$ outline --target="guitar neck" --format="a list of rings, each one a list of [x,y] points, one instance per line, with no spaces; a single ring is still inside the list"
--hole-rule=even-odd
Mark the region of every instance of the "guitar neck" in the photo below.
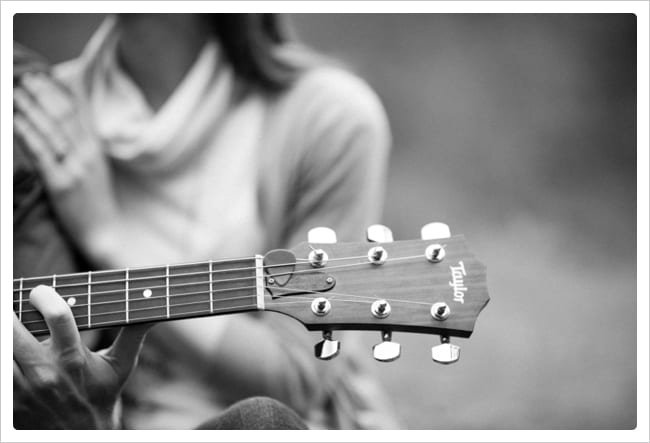
[[[48,328],[42,316],[29,302],[30,291],[38,285],[52,286],[70,306],[79,330],[84,330],[126,325],[134,323],[151,322],[258,310],[264,308],[264,289],[262,256],[257,257],[164,266],[78,273],[14,279],[14,311],[25,327],[35,335],[48,334]]]

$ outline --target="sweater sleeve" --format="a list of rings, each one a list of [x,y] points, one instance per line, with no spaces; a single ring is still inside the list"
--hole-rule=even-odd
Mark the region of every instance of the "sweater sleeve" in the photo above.
[[[300,156],[291,185],[283,235],[287,245],[291,246],[305,240],[308,229],[318,226],[329,226],[337,232],[338,241],[363,241],[365,227],[369,224],[378,222],[381,213],[390,141],[390,136],[387,119],[380,101],[371,89],[359,79],[349,74],[333,69],[314,73],[304,81],[302,94],[307,95],[297,131],[301,136]]]

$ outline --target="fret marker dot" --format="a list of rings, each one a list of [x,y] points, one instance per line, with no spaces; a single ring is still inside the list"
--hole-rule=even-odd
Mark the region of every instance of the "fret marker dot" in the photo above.
[[[149,289],[145,289],[143,292],[143,296],[146,298],[147,298],[151,297],[152,293],[153,292]]]
[[[76,302],[76,298],[75,297],[71,297],[67,299],[67,302],[69,306],[74,306]]]

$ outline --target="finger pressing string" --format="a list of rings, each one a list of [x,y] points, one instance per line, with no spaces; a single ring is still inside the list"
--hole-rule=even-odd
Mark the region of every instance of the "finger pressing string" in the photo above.
[[[60,352],[69,354],[73,351],[81,352],[81,341],[73,314],[68,304],[50,286],[39,285],[30,292],[30,303],[39,310],[46,322],[51,334],[53,344]]]

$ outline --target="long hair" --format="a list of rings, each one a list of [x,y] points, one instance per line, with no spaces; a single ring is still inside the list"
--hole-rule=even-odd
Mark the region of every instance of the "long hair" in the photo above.
[[[276,14],[266,14],[250,13],[248,14],[209,14],[209,22],[216,35],[219,39],[226,57],[230,61],[237,76],[250,87],[257,88],[265,92],[279,92],[290,86],[297,77],[302,68],[281,57],[278,50],[281,46],[289,41],[286,24],[282,18]]]

